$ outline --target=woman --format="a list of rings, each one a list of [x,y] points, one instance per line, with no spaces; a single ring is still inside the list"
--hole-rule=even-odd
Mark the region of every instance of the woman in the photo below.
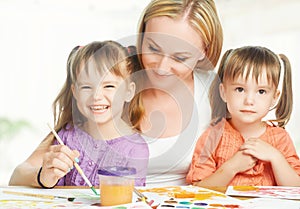
[[[147,179],[146,185],[185,185],[185,178],[191,161],[195,143],[210,121],[210,111],[207,92],[214,75],[212,71],[216,65],[222,48],[223,38],[222,28],[217,13],[214,2],[210,0],[154,0],[149,3],[141,17],[139,28],[139,34],[137,48],[142,65],[145,70],[136,72],[136,76],[141,76],[144,81],[140,82],[139,93],[132,101],[130,107],[132,124],[142,132],[148,143],[150,155]],[[136,120],[137,110],[143,106],[143,116],[141,120]]]

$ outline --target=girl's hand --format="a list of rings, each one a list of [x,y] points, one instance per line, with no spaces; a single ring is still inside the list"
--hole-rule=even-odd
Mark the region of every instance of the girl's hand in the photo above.
[[[235,174],[243,172],[248,170],[252,168],[256,165],[257,161],[257,159],[256,158],[251,156],[252,155],[245,154],[241,151],[238,151],[233,157],[226,162],[227,165],[231,165],[233,170]]]
[[[73,167],[74,159],[79,157],[79,152],[76,150],[72,150],[68,147],[64,145],[54,145],[50,146],[49,151],[44,154],[43,161],[42,170],[40,174],[40,180],[43,185],[47,187],[51,187],[55,185],[59,179],[66,175]]]
[[[270,144],[258,138],[249,138],[240,148],[240,150],[245,154],[251,155],[252,156],[258,159],[263,161],[270,162],[279,154],[279,151]]]

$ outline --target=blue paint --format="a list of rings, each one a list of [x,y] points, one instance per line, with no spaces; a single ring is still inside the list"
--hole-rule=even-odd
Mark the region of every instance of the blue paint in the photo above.
[[[194,203],[194,205],[201,206],[207,206],[209,204],[201,202],[196,202],[198,203]]]
[[[188,205],[193,204],[191,202],[183,201],[181,202],[179,202],[179,204]]]

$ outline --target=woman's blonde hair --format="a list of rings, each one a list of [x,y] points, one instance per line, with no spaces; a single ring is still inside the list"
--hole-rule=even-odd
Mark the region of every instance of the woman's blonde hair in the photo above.
[[[135,59],[129,53],[127,49],[118,43],[113,41],[104,41],[102,42],[93,42],[85,46],[79,47],[75,47],[70,54],[68,58],[67,65],[67,77],[65,82],[61,90],[56,98],[53,103],[53,112],[54,116],[55,130],[58,131],[63,128],[66,128],[67,124],[71,125],[71,129],[75,123],[75,125],[82,125],[85,121],[85,119],[78,109],[76,101],[73,96],[71,86],[76,83],[79,73],[83,70],[88,71],[88,62],[91,61],[95,64],[97,72],[103,75],[108,70],[115,75],[125,78],[129,78],[130,74],[134,71],[134,67],[136,67]]]
[[[138,29],[137,52],[140,60],[141,60],[142,52],[141,48],[146,25],[150,19],[163,16],[175,19],[184,18],[196,32],[198,32],[205,46],[205,59],[200,61],[199,62],[196,67],[205,70],[212,70],[217,64],[222,49],[223,41],[223,33],[221,24],[218,15],[215,4],[213,0],[152,0],[145,9],[140,18]],[[139,92],[130,104],[130,115],[132,124],[138,128],[140,123],[139,116],[144,114],[144,111],[140,94]],[[140,61],[143,69],[144,69],[142,62]]]
[[[278,102],[274,108],[276,118],[269,121],[277,123],[279,127],[285,127],[289,120],[291,115],[293,103],[292,83],[291,66],[287,57],[282,54],[277,55],[267,48],[258,46],[246,46],[240,48],[227,50],[222,57],[217,74],[211,86],[209,95],[212,111],[212,121],[214,125],[223,118],[228,118],[229,114],[225,102],[221,99],[219,88],[220,84],[228,80],[234,80],[240,76],[242,76],[248,79],[250,74],[258,81],[260,75],[264,72],[266,72],[268,81],[274,85],[276,89],[280,88],[279,84],[280,78],[283,76],[282,84],[281,95]],[[279,63],[281,58],[283,66]]]

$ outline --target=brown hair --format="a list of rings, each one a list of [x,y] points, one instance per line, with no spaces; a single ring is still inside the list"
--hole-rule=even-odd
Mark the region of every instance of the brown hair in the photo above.
[[[101,74],[103,74],[109,70],[116,76],[120,76],[124,78],[128,78],[137,66],[135,55],[131,56],[128,50],[118,43],[113,41],[105,41],[101,42],[93,42],[85,46],[81,47],[75,47],[71,52],[68,58],[67,65],[67,77],[65,82],[60,92],[56,98],[53,103],[53,109],[55,128],[56,132],[62,128],[66,128],[67,124],[70,124],[72,128],[74,124],[79,125],[85,122],[85,118],[80,112],[77,107],[76,101],[73,96],[72,92],[71,87],[77,81],[77,77],[80,71],[84,70],[88,71],[88,67],[85,63],[92,60],[97,67],[97,71]]]

